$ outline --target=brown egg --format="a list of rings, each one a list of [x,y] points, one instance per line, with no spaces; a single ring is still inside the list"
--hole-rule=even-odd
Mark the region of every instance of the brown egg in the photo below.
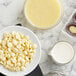
[[[76,21],[76,12],[73,16],[73,19],[75,23]]]
[[[74,36],[76,35],[76,23],[72,23],[68,24],[68,26],[66,28],[68,33]]]

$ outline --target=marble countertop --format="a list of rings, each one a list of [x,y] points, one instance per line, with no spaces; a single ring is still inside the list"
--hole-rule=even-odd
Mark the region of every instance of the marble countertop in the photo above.
[[[39,64],[44,75],[45,76],[76,76],[76,68],[75,64],[76,66],[76,61],[74,57],[74,60],[70,63],[66,65],[62,66],[61,66],[54,64],[50,57],[48,56],[49,50],[53,47],[56,42],[61,41],[66,41],[72,44],[75,50],[76,45],[76,41],[75,41],[72,39],[68,37],[68,36],[61,32],[62,29],[68,20],[72,13],[76,8],[76,0],[62,0],[64,7],[64,16],[62,20],[59,25],[51,30],[50,29],[48,30],[39,30],[28,25],[25,19],[24,20],[23,10],[22,12],[23,8],[24,0],[0,0],[0,30],[8,26],[14,25],[15,24],[20,23],[24,26],[30,29],[39,37],[42,47],[42,52],[40,64]]]

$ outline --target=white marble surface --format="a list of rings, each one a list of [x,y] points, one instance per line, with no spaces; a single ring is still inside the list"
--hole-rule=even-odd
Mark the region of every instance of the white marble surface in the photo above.
[[[63,1],[64,9],[64,16],[61,22],[58,26],[51,30],[50,29],[48,30],[39,30],[28,25],[24,18],[23,11],[22,13],[23,8],[24,0],[0,0],[0,30],[8,26],[10,26],[17,23],[22,23],[23,25],[24,26],[30,29],[39,37],[42,47],[42,55],[40,63],[40,66],[44,75],[47,76],[76,76],[76,65],[75,67],[76,63],[75,58],[74,59],[72,62],[64,66],[61,66],[54,64],[50,57],[48,55],[49,50],[53,47],[56,42],[61,41],[66,41],[72,44],[75,50],[76,45],[76,41],[75,41],[72,39],[68,37],[68,36],[61,32],[62,29],[65,24],[71,15],[72,13],[76,8],[76,0],[61,0]]]

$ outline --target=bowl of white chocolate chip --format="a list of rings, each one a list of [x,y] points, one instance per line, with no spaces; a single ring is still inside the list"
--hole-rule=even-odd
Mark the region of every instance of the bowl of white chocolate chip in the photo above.
[[[34,70],[38,64],[40,59],[41,51],[40,53],[41,49],[41,48],[39,40],[35,34],[30,30],[24,27],[16,26],[10,26],[6,28],[4,28],[4,29],[0,31],[0,72],[4,74],[4,75],[11,76],[21,76],[26,75]]]

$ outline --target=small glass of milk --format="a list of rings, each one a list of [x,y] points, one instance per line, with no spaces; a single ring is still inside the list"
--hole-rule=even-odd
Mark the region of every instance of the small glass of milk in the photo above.
[[[60,64],[66,64],[70,62],[71,62],[74,57],[75,54],[73,48],[69,43],[65,42],[59,42],[55,44],[55,45],[49,53],[49,54],[52,58],[55,63]]]

